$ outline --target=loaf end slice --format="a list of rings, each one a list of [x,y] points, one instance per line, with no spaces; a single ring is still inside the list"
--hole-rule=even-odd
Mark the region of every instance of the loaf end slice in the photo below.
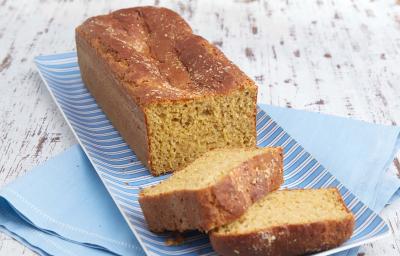
[[[348,239],[352,235],[354,224],[354,216],[346,207],[337,188],[328,189],[286,190],[273,192],[256,202],[245,214],[235,221],[212,231],[210,235],[211,244],[217,253],[224,256],[236,255],[248,255],[279,256],[302,255],[327,250],[338,246]]]
[[[154,232],[196,230],[207,231],[227,223],[241,216],[247,209],[251,205],[267,193],[278,189],[283,182],[283,157],[281,148],[238,148],[236,149],[219,149],[208,152],[182,170],[175,173],[166,180],[155,186],[143,189],[140,194],[139,201],[150,230]]]

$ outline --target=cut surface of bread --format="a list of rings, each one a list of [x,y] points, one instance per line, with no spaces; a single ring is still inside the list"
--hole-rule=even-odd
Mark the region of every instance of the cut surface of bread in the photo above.
[[[139,158],[150,170],[153,175],[159,175],[167,172],[179,170],[209,150],[230,147],[256,147],[256,113],[257,85],[235,65],[216,47],[203,38],[194,34],[189,25],[174,11],[168,9],[147,6],[124,9],[107,14],[89,18],[76,29],[76,40],[79,64],[83,81],[105,113]]]
[[[241,91],[233,92],[228,95],[220,96],[215,96],[184,102],[175,102],[171,104],[159,104],[148,106],[146,109],[148,128],[149,133],[153,135],[149,137],[151,157],[151,161],[153,169],[162,173],[171,170],[179,170],[191,162],[204,153],[213,149],[231,147],[254,147],[256,143],[255,128],[255,100],[257,92],[250,88]]]
[[[271,255],[275,256],[284,255],[300,255],[329,249],[338,246],[350,237],[353,231],[354,223],[354,217],[346,207],[337,188],[323,189],[285,190],[270,193],[251,206],[241,217],[229,224],[219,227],[211,232],[210,237],[213,248],[221,255]]]
[[[278,189],[283,181],[283,157],[281,148],[238,148],[234,149],[219,149],[208,152],[180,171],[176,172],[169,178],[157,185],[142,190],[139,197],[140,204],[149,227],[153,231],[159,232],[167,230],[174,231],[182,231],[196,229],[206,231],[229,222],[243,214],[248,207],[268,192]]]

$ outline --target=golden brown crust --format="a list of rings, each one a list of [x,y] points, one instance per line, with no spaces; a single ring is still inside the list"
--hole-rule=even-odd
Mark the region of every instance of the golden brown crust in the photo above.
[[[193,34],[188,24],[176,13],[166,8],[146,7],[136,7],[113,12],[109,14],[90,18],[76,29],[77,37],[88,42],[108,64],[126,94],[132,98],[139,106],[166,101],[186,100],[201,97],[216,95],[222,95],[248,87],[256,88],[253,82],[231,62],[217,48],[201,37]]]
[[[134,151],[140,161],[150,168],[150,162],[148,140],[148,133],[146,123],[146,116],[140,107],[118,88],[117,78],[110,74],[108,68],[108,64],[105,59],[99,58],[96,51],[84,40],[77,36],[76,40],[77,46],[78,58],[82,79],[89,90],[108,117]]]
[[[255,232],[246,234],[234,235],[222,235],[215,233],[210,233],[210,241],[215,251],[220,255],[225,256],[236,255],[285,256],[300,255],[327,250],[338,246],[348,239],[351,235],[353,231],[354,219],[350,217],[340,221],[317,222],[306,225],[289,225]]]
[[[272,148],[262,154],[255,156],[237,167],[231,172],[214,185],[200,190],[185,190],[162,194],[155,196],[145,196],[142,192],[139,197],[139,201],[150,230],[157,232],[161,232],[167,230],[174,231],[197,230],[207,231],[227,223],[239,217],[256,201],[267,193],[278,189],[283,182],[283,157],[282,148]]]
[[[210,241],[214,249],[219,255],[226,256],[250,255],[259,256],[289,256],[302,255],[331,249],[337,247],[352,236],[355,221],[353,214],[347,208],[339,192],[335,189],[337,191],[338,199],[349,214],[343,220],[333,220],[321,222],[317,222],[306,224],[286,225],[265,229],[255,230],[252,232],[241,234],[226,234],[215,232],[210,232]]]

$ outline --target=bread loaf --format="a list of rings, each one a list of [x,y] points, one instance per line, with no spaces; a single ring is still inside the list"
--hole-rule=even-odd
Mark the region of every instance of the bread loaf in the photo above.
[[[76,29],[76,41],[79,64],[83,81],[100,106],[138,157],[150,170],[153,175],[159,175],[166,172],[179,170],[207,151],[217,148],[236,147],[254,147],[256,143],[256,106],[257,88],[253,82],[217,48],[201,37],[192,33],[190,26],[176,13],[166,8],[146,7],[138,7],[115,11],[109,14],[90,18]]]
[[[269,192],[278,189],[283,181],[283,164],[281,148],[258,148],[253,149],[218,149],[205,154],[180,171],[176,172],[166,180],[155,186],[143,189],[140,194],[139,201],[150,230],[157,232],[168,230],[173,231],[198,230],[207,231],[227,223],[241,216],[249,206]]]
[[[241,217],[235,221],[211,232],[210,237],[211,243],[216,252],[223,256],[239,255],[282,256],[303,255],[330,249],[338,246],[350,237],[353,231],[354,223],[354,216],[346,207],[337,188],[326,189],[284,190],[271,193],[258,201]]]

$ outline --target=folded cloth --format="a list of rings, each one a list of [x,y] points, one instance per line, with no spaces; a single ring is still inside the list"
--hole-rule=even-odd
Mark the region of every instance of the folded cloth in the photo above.
[[[28,173],[0,190],[0,229],[41,255],[145,255],[96,174],[81,148],[77,145]],[[380,211],[392,195],[400,186],[400,180],[393,174],[386,170],[400,144],[399,134],[400,128],[375,125],[353,120],[295,110],[262,105],[261,107],[282,127],[297,140],[333,174],[375,211]],[[355,255],[356,250],[351,250],[341,255]]]
[[[142,248],[139,244],[112,200],[80,146],[75,145],[63,153],[31,171],[0,190],[0,229],[41,255],[110,255],[110,253],[121,255],[144,255]]]

